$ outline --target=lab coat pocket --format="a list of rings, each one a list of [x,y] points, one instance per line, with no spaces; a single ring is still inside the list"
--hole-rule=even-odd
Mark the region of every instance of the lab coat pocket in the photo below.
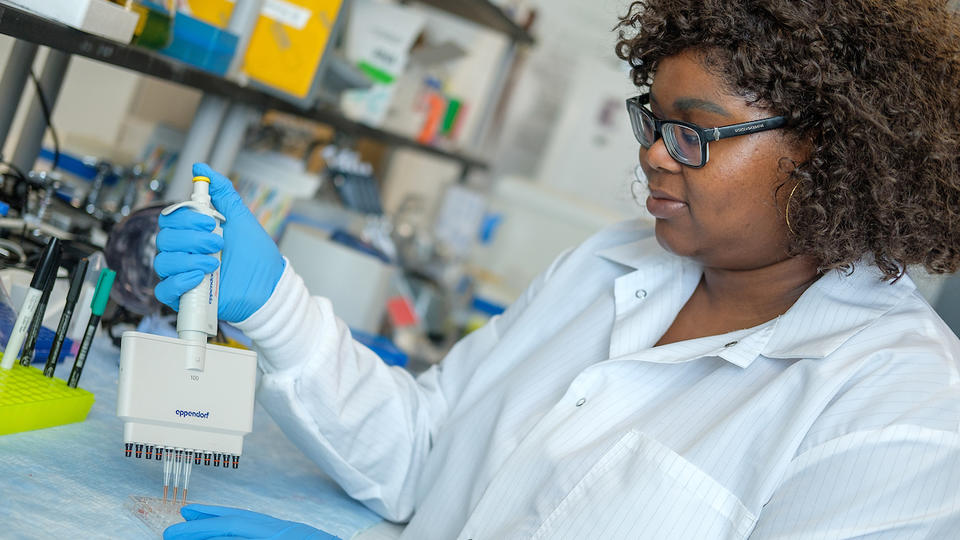
[[[532,539],[614,539],[619,538],[642,539],[744,539],[751,533],[757,517],[747,509],[736,496],[699,468],[658,441],[639,431],[631,430],[612,446],[581,479],[543,522]]]

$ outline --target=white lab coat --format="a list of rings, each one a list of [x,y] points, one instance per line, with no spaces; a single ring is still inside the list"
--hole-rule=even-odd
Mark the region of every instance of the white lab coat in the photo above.
[[[327,299],[311,297],[289,264],[268,303],[239,326],[256,342],[263,374],[258,398],[290,438],[353,496],[388,519],[408,522],[404,539],[600,538],[948,538],[960,535],[960,343],[905,277],[892,285],[879,280],[875,268],[862,264],[851,276],[832,271],[813,284],[784,316],[750,329],[653,348],[700,281],[700,267],[664,251],[639,221],[605,229],[559,259],[502,315],[458,343],[441,364],[415,378],[401,368],[389,367],[353,339]]]

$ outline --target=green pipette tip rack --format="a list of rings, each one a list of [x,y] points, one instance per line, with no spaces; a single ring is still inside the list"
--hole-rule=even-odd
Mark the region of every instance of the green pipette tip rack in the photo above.
[[[93,394],[80,388],[70,388],[64,380],[44,376],[41,370],[31,367],[23,367],[18,364],[9,370],[0,368],[0,435],[46,428],[85,420],[95,400]]]

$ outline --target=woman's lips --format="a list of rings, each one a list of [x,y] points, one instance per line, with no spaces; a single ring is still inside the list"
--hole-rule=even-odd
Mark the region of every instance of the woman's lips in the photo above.
[[[686,203],[657,190],[651,190],[651,194],[646,201],[646,208],[655,218],[662,219],[668,219],[677,215],[686,210],[687,205]]]

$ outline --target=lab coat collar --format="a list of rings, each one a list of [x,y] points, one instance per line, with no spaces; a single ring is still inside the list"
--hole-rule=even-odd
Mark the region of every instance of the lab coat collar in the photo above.
[[[741,367],[747,367],[759,355],[771,358],[824,358],[833,352],[851,337],[894,307],[915,290],[916,286],[906,274],[893,284],[883,280],[880,271],[866,258],[856,264],[852,273],[831,270],[809,287],[786,313],[761,328],[749,339],[743,339],[735,346],[726,348],[717,355]],[[650,268],[667,264],[666,271],[674,272],[678,279],[687,269],[700,268],[696,263],[668,252],[659,245],[653,233],[641,240],[604,249],[595,253],[600,257],[634,269]]]
[[[696,264],[671,253],[660,246],[651,228],[648,232],[649,236],[630,243],[618,245],[598,251],[596,255],[611,261],[634,269],[638,269],[665,263],[678,263]]]
[[[888,312],[916,290],[916,286],[906,274],[894,283],[883,280],[879,269],[868,260],[864,259],[857,263],[850,274],[836,270],[828,272],[806,290],[792,307],[776,320],[772,336],[761,353],[768,358],[824,358],[836,350],[853,335],[867,327],[884,314]]]

